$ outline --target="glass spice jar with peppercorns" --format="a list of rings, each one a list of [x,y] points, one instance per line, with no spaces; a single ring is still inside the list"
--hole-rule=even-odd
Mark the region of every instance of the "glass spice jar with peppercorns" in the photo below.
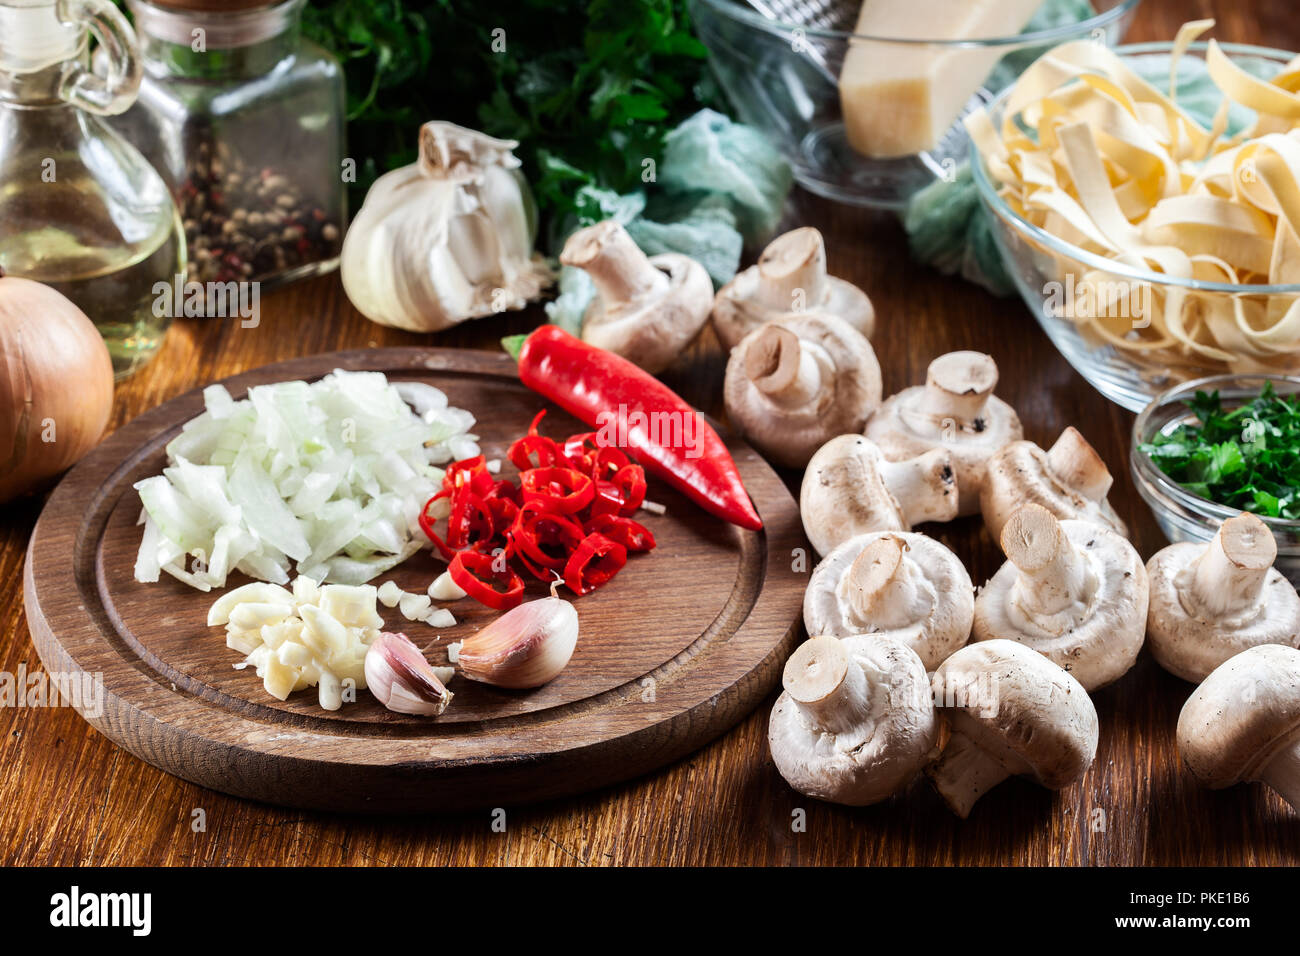
[[[300,36],[300,15],[306,0],[127,0],[140,42],[144,73],[138,102],[118,121],[124,133],[154,162],[175,194],[190,250],[187,281],[208,284],[256,280],[264,289],[336,268],[346,221],[344,134],[345,89],[341,67],[329,53]]]

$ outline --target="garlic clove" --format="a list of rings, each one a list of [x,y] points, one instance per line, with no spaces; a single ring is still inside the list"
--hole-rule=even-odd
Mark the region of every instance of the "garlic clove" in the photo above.
[[[454,696],[445,686],[437,671],[410,640],[402,633],[382,632],[371,644],[365,656],[364,668],[367,688],[387,708],[398,713],[437,716],[444,712]]]
[[[539,687],[557,676],[570,660],[578,638],[578,619],[576,610],[570,602],[554,596],[524,603],[503,615],[461,643],[455,661],[466,678],[500,687],[518,689]]]
[[[427,590],[428,595],[435,601],[457,601],[466,597],[466,592],[452,579],[449,571],[445,571],[432,581]]]

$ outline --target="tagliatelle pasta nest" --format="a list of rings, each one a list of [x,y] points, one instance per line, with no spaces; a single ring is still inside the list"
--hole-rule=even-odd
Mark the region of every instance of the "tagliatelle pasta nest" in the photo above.
[[[1057,47],[1032,64],[1007,95],[999,123],[983,109],[968,116],[966,126],[1000,195],[1018,215],[1063,241],[1127,267],[1184,279],[1245,286],[1300,284],[1300,56],[1266,82],[1235,65],[1212,39],[1205,50],[1206,73],[1225,97],[1207,130],[1175,101],[1173,94],[1180,58],[1213,21],[1195,21],[1181,28],[1170,51],[1170,96],[1137,75],[1116,53],[1097,42],[1077,41]],[[1078,325],[1084,335],[1157,362],[1203,366],[1220,364],[1237,372],[1300,366],[1300,294],[1243,289],[1240,294],[1202,290],[1160,281],[1137,282],[1044,249],[1055,261],[1045,273],[1090,289],[1093,299],[1086,308],[1055,311]],[[1254,111],[1254,122],[1233,136],[1225,136],[1232,102]]]

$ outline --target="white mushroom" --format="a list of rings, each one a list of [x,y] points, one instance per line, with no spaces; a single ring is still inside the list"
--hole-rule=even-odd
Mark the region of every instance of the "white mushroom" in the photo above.
[[[1300,650],[1278,645],[1260,645],[1232,657],[1209,674],[1184,705],[1177,725],[1177,744],[1186,766],[1202,785],[1214,790],[1248,781],[1264,782],[1300,812]]]
[[[1175,543],[1156,553],[1147,564],[1151,593],[1147,632],[1153,654],[1162,667],[1187,681],[1198,682],[1225,661],[1253,646],[1276,644],[1300,647],[1300,594],[1273,565],[1277,553],[1276,542],[1268,527],[1255,514],[1243,513],[1224,521],[1209,544]]]
[[[910,531],[913,525],[928,521],[948,521],[956,516],[958,505],[955,477],[949,452],[941,448],[909,461],[889,462],[872,442],[860,435],[841,435],[824,444],[811,458],[801,485],[800,510],[805,532],[818,554],[823,556],[851,537],[871,531]]]
[[[969,576],[958,557],[936,540],[914,532],[874,532],[852,538],[835,548],[814,570],[805,594],[803,609],[806,632],[841,638],[852,648],[886,638],[900,640],[918,654],[927,670],[932,670],[969,639],[974,609],[974,590]]]
[[[786,663],[783,675],[784,690],[773,708],[768,725],[771,755],[782,777],[799,792],[821,800],[858,806],[880,802],[903,787],[918,774],[935,747],[937,726],[925,669],[917,655],[901,642],[887,637],[853,648],[833,637],[817,636],[802,644]]]
[[[712,300],[712,283],[703,267],[684,255],[669,253],[647,258],[618,221],[606,220],[571,234],[560,255],[561,264],[584,269],[594,282],[598,294],[585,313],[582,335],[583,341],[618,354],[654,374],[665,369],[695,338],[708,318]]]
[[[1009,517],[1024,504],[1035,503],[1049,510],[1058,518],[1089,521],[1109,528],[1127,537],[1128,529],[1105,498],[1114,479],[1095,449],[1071,426],[1065,429],[1047,452],[1031,441],[1015,441],[1002,447],[988,459],[986,479],[981,492],[980,505],[989,533],[998,541]]]
[[[1048,789],[1060,789],[1080,779],[1094,760],[1098,741],[1098,721],[1094,706],[1081,684],[1044,656],[1015,641],[995,640],[970,644],[951,655],[932,676],[933,700],[948,722],[951,734],[938,760],[925,771],[949,807],[963,819],[982,795],[1011,775],[1027,775]]]
[[[1012,515],[1003,530],[1000,541],[1008,560],[981,590],[975,602],[974,637],[978,642],[1001,638],[1018,641],[1043,654],[1074,676],[1089,692],[1117,680],[1133,666],[1144,640],[1149,592],[1147,575],[1139,554],[1127,540],[1108,528],[1073,520],[1060,521],[1043,507],[1030,503]]]
[[[886,400],[868,422],[865,432],[891,461],[913,458],[939,446],[950,449],[958,480],[960,515],[978,514],[988,458],[998,449],[1023,437],[1021,423],[1013,408],[992,394],[999,377],[997,367],[990,355],[961,350],[937,357],[929,366],[925,385],[907,388]]]
[[[833,436],[861,430],[871,413],[879,406],[882,395],[880,367],[870,343],[847,323],[828,313],[790,313],[756,328],[732,351],[726,369],[724,396],[729,418],[758,450],[775,463],[792,467],[804,467],[817,449]]]
[[[724,348],[732,349],[748,334],[767,321],[788,312],[821,311],[836,315],[868,338],[873,334],[875,323],[874,309],[867,295],[849,282],[828,275],[823,237],[816,228],[802,227],[777,237],[766,248],[755,265],[741,271],[717,293],[712,306],[713,326]]]

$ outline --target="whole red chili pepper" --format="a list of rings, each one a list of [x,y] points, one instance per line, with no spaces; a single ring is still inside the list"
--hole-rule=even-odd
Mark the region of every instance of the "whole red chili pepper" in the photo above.
[[[679,489],[704,509],[744,529],[761,530],[761,520],[747,494],[730,453],[716,432],[685,402],[664,384],[624,358],[583,342],[556,326],[544,324],[524,339],[517,355],[521,382],[590,426],[600,428],[606,415],[627,414],[626,447],[651,471]],[[655,421],[676,421],[683,436],[691,416],[698,440],[695,448],[671,447],[653,441],[647,423]],[[507,342],[507,349],[514,352],[513,343]]]

